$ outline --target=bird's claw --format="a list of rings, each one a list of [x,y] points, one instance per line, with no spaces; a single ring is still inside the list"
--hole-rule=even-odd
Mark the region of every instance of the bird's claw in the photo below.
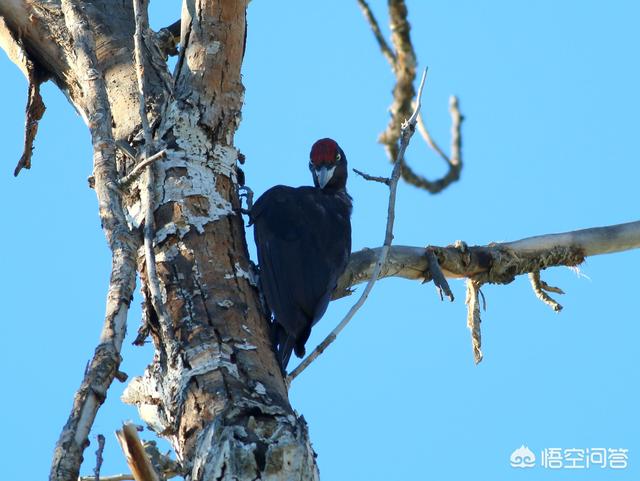
[[[241,199],[244,198],[246,203],[247,207],[246,209],[241,209],[241,212],[248,215],[251,210],[253,206],[253,199],[254,193],[247,185],[238,187],[238,194]]]

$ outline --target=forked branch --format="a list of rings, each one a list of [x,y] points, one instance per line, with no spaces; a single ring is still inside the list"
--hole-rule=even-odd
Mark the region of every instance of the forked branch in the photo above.
[[[381,32],[380,26],[366,0],[357,1],[373,33],[382,54],[388,61],[396,78],[396,84],[393,90],[393,101],[390,108],[391,118],[386,129],[380,136],[379,140],[384,146],[390,160],[396,159],[402,123],[413,110],[412,101],[414,94],[413,84],[415,79],[416,63],[416,54],[411,40],[407,9],[404,0],[389,0],[388,7],[390,22],[392,47],[385,39]],[[461,124],[464,117],[460,114],[457,97],[451,96],[449,108],[452,120],[451,129],[451,151],[448,156],[432,138],[426,127],[421,113],[418,117],[418,130],[425,141],[447,164],[448,170],[440,179],[430,180],[419,174],[402,158],[402,178],[409,183],[431,193],[438,193],[459,179],[462,167],[461,144]]]

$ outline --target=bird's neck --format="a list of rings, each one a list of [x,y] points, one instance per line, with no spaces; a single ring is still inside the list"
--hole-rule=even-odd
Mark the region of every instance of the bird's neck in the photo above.
[[[319,189],[323,194],[330,195],[340,195],[342,194],[347,195],[346,186],[342,185],[343,186],[331,186],[327,185],[324,189]]]

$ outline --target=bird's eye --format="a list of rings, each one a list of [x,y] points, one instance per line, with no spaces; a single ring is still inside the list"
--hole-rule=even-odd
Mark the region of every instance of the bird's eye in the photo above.
[[[313,169],[314,165],[312,161],[310,161],[309,164],[309,168],[312,169]]]
[[[338,153],[336,155],[336,161],[340,161],[341,159],[341,155],[342,154]]]

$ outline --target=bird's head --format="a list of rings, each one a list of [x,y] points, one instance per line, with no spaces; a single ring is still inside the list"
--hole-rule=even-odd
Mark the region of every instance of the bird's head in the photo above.
[[[328,138],[324,138],[315,142],[311,148],[309,168],[311,170],[315,186],[324,190],[335,190],[344,189],[346,185],[347,175],[347,162],[345,154],[335,140]]]

